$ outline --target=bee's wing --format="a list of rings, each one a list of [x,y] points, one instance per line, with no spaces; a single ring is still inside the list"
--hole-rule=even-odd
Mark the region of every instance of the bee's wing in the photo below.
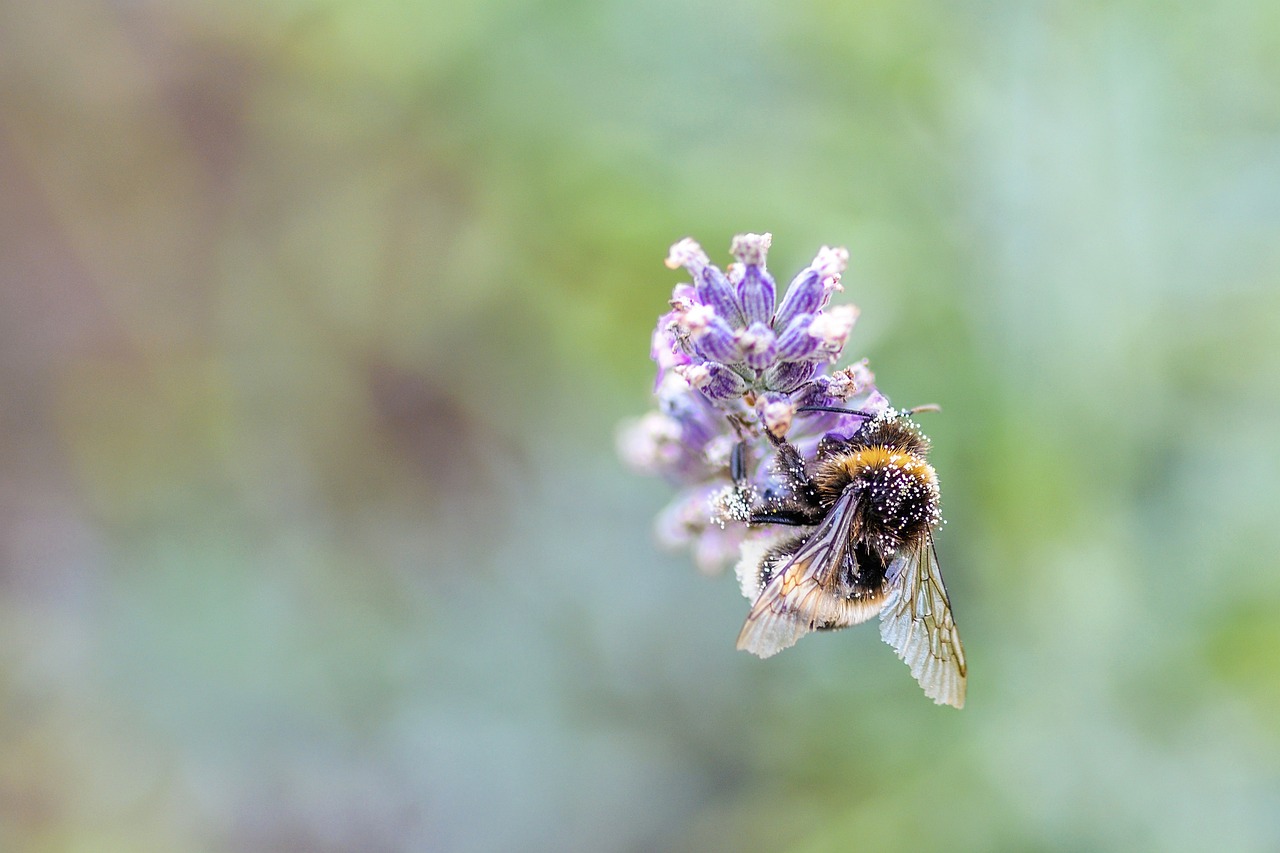
[[[851,535],[856,516],[856,498],[850,494],[841,497],[799,550],[779,569],[757,597],[737,640],[737,648],[766,658],[792,645],[803,635],[816,629],[843,627],[865,621],[880,612],[882,599],[878,597],[851,601],[841,588],[839,575],[842,558],[851,541]]]
[[[964,705],[967,670],[962,646],[957,632],[945,586],[938,568],[936,555],[930,535],[919,547],[896,558],[890,566],[887,576],[888,592],[881,615],[881,636],[907,664],[927,696],[936,702],[960,708]]]

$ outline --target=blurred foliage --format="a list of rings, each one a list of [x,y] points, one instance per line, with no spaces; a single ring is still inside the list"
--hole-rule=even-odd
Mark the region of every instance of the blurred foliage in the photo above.
[[[1280,847],[1280,527],[1280,347],[1280,6],[1255,0],[1218,3],[815,2],[796,4],[317,2],[188,4],[54,2],[0,8],[0,850],[48,851],[631,850],[1274,850]],[[764,663],[732,650],[745,607],[730,579],[707,579],[650,545],[649,525],[667,490],[623,472],[612,455],[613,424],[649,405],[648,334],[676,278],[660,264],[670,243],[693,234],[723,263],[733,232],[773,231],[772,266],[785,280],[824,243],[850,247],[845,296],[863,309],[849,352],[866,355],[895,402],[943,404],[929,422],[949,520],[939,546],[971,666],[969,706],[959,714],[932,706],[871,629],[817,638]]]

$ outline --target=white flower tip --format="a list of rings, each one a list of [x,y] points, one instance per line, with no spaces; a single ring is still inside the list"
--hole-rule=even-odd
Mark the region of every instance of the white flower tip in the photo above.
[[[842,400],[846,400],[855,394],[857,389],[855,383],[846,371],[839,371],[831,376],[831,381],[827,387],[826,391],[831,397]]]
[[[744,264],[749,265],[763,266],[772,241],[772,233],[759,234],[747,233],[737,235],[732,239],[730,252]]]
[[[808,329],[808,333],[813,337],[820,339],[826,346],[843,346],[852,330],[858,314],[856,307],[851,305],[840,305],[814,318]]]
[[[675,269],[683,266],[693,270],[707,266],[710,262],[708,256],[697,241],[690,237],[686,237],[672,245],[668,256],[664,262],[669,269]]]
[[[776,339],[775,333],[766,327],[753,326],[746,329],[738,330],[735,334],[735,342],[743,354],[756,354],[765,352]]]
[[[679,317],[679,322],[682,329],[694,336],[699,336],[706,331],[715,316],[715,309],[709,305],[696,304],[692,306]]]
[[[838,278],[847,268],[849,257],[849,251],[843,247],[835,247],[823,246],[818,252],[811,265],[824,278],[835,276],[838,284]]]
[[[711,380],[710,372],[705,365],[697,364],[677,365],[673,368],[674,372],[681,377],[693,388],[700,389],[708,385]]]
[[[684,377],[674,370],[678,365],[669,365],[673,370],[665,373],[655,393],[659,400],[669,400],[687,392],[691,389]]]
[[[672,418],[659,412],[650,412],[641,418],[627,421],[620,425],[616,437],[616,445],[620,456],[626,465],[636,472],[647,474],[657,472],[665,458],[663,448],[679,443],[681,436],[680,425]]]
[[[869,392],[868,402],[857,406],[860,410],[872,412],[880,411],[874,405],[881,405],[880,401],[883,400],[883,405],[887,405],[887,401],[874,389],[874,376],[868,366],[868,360],[864,359],[832,374],[826,393],[835,398],[846,400],[861,394]]]

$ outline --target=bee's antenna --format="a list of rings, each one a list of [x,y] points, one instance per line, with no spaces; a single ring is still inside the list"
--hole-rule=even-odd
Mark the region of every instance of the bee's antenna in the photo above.
[[[858,416],[869,419],[874,419],[877,415],[863,411],[837,407],[821,406],[806,406],[795,409],[796,413],[807,412],[825,412],[852,415]]]
[[[852,415],[873,419],[876,415],[863,411],[837,407],[817,406],[806,406],[795,409],[796,413],[807,412],[825,412]],[[912,415],[923,412],[940,412],[942,407],[938,404],[931,403],[919,405],[906,410],[906,413]]]

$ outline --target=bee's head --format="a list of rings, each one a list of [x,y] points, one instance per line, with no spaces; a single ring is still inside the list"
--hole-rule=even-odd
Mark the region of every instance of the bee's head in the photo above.
[[[939,410],[936,405],[932,404],[905,410],[888,408],[876,413],[837,407],[819,406],[800,407],[796,412],[825,412],[856,416],[863,420],[851,436],[846,433],[830,432],[825,436],[827,447],[831,448],[842,445],[850,447],[881,446],[890,447],[924,457],[930,448],[930,442],[913,418],[915,412]]]
[[[856,447],[885,447],[911,454],[922,459],[926,456],[930,447],[930,441],[912,417],[910,411],[888,409],[875,417],[866,421],[849,442]]]

